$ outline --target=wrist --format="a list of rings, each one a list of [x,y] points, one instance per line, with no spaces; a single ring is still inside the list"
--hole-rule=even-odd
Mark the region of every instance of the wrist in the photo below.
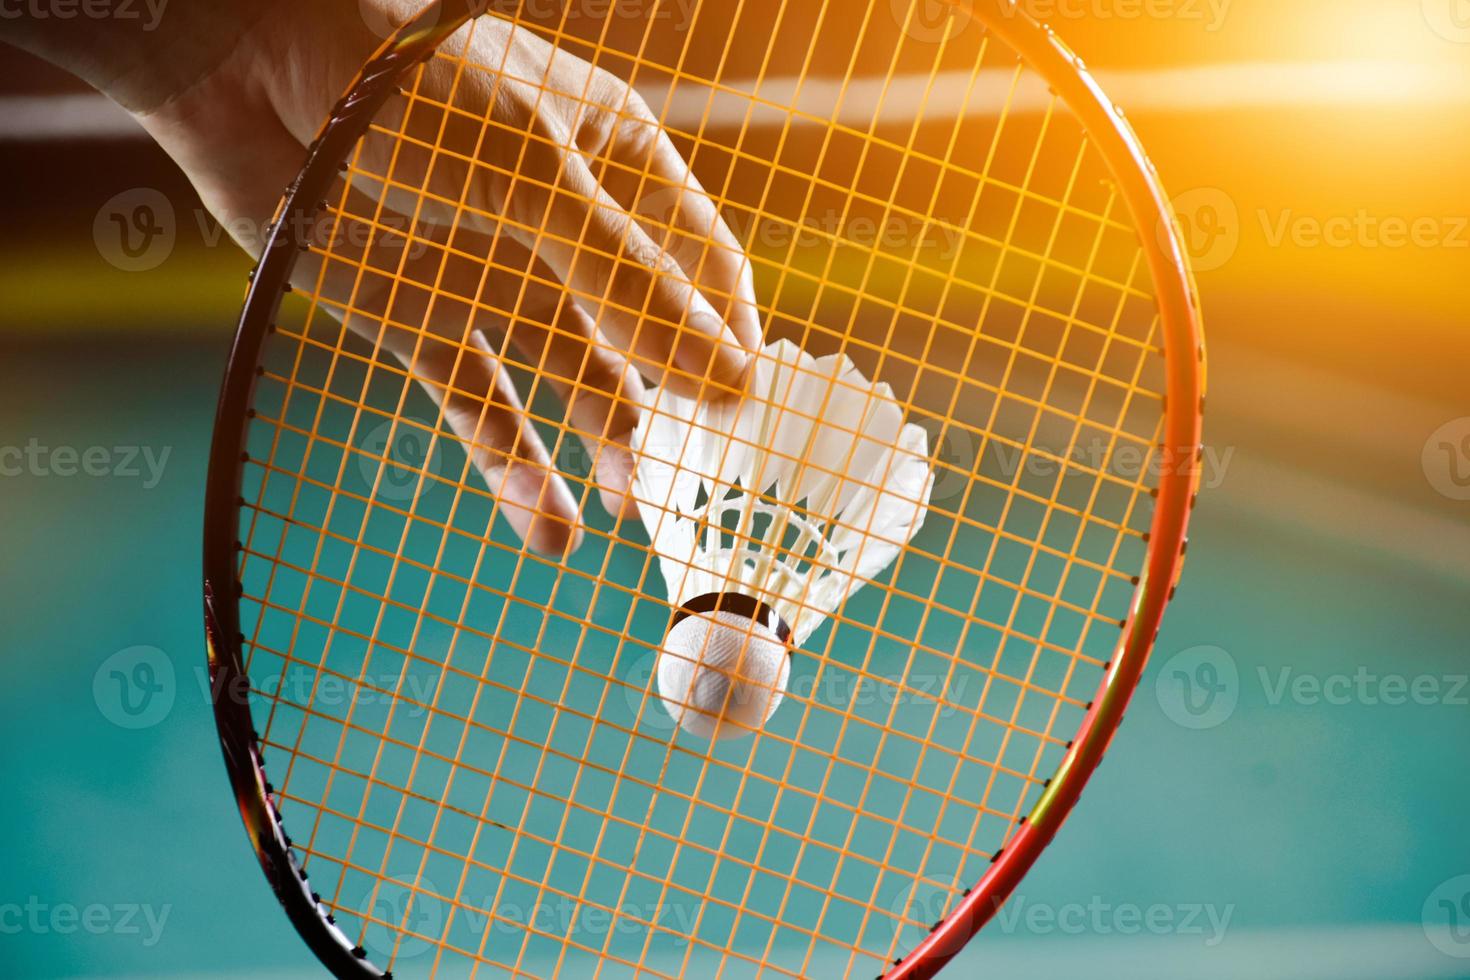
[[[331,107],[380,41],[365,22],[379,0],[262,0],[264,8],[249,26],[242,27],[233,44],[194,67],[183,84],[172,85],[166,95],[132,106],[135,118],[188,175],[206,206],[220,221],[247,227],[264,221],[275,206],[281,189],[300,165],[304,146],[315,134]],[[248,249],[254,245],[237,236]]]
[[[238,0],[141,0],[136,4],[79,7],[66,13],[32,5],[0,13],[0,37],[75,74],[133,113],[149,112],[171,100],[204,78],[236,48],[274,8],[281,7],[290,0],[260,0],[251,4]]]

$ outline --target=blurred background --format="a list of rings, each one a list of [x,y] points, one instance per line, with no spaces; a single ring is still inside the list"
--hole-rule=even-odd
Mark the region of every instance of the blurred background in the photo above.
[[[1206,435],[1212,451],[1182,586],[1127,724],[1065,831],[955,975],[1058,977],[1470,977],[1470,683],[1470,331],[1465,320],[1470,291],[1470,2],[1453,0],[1032,0],[1021,5],[1070,41],[1132,120],[1161,172],[1188,234],[1205,310],[1211,369]],[[198,533],[214,397],[250,265],[171,163],[122,113],[61,72],[0,45],[0,159],[10,231],[0,242],[0,446],[10,451],[4,475],[3,660],[11,667],[0,693],[0,778],[8,791],[0,898],[0,950],[7,976],[316,976],[254,863],[225,783],[204,683]]]

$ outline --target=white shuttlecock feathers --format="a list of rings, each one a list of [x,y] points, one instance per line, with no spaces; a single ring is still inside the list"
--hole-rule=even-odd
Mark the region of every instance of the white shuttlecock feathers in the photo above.
[[[908,423],[888,384],[870,382],[844,354],[815,358],[786,340],[760,350],[745,397],[702,403],[659,389],[649,390],[633,441],[635,471],[632,489],[673,605],[685,611],[671,628],[659,653],[659,692],[670,714],[687,730],[705,737],[734,737],[761,726],[778,706],[789,674],[785,642],[800,646],[851,593],[886,569],[921,527],[934,481],[924,429]]]

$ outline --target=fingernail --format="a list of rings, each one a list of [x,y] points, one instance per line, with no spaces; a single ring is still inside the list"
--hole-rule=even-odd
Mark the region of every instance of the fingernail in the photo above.
[[[706,371],[708,379],[722,386],[737,390],[742,389],[751,363],[750,353],[744,348],[724,320],[712,311],[696,310],[689,316],[689,325],[697,333],[714,341]]]
[[[582,536],[578,518],[576,501],[562,479],[555,474],[532,465],[513,463],[504,474],[499,500],[502,513],[517,534],[532,550],[548,556],[559,557],[572,553],[580,545]]]
[[[597,452],[594,469],[603,507],[614,521],[637,518],[638,514],[636,504],[630,492],[634,462],[631,451],[620,443],[609,442],[602,445]]]

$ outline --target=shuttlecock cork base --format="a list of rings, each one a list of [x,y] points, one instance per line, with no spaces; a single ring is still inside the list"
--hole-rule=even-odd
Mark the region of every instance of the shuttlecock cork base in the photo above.
[[[658,654],[656,672],[659,694],[667,711],[687,733],[703,738],[717,740],[745,737],[762,728],[782,701],[790,674],[790,628],[770,606],[740,593],[709,593],[684,603],[675,613]]]

